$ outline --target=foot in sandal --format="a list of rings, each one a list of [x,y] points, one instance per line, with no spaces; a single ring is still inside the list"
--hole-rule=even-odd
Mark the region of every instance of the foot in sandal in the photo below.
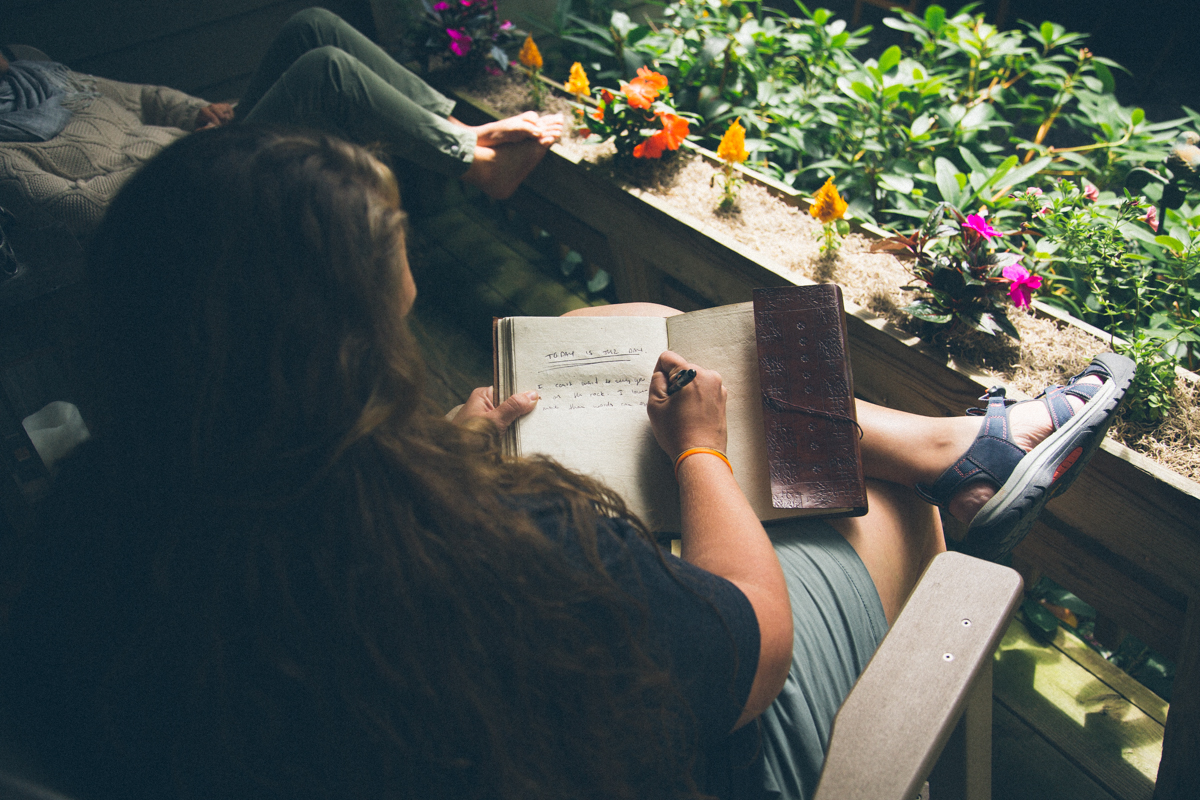
[[[1023,539],[1046,502],[1069,487],[1103,439],[1132,379],[1135,363],[1122,356],[1106,353],[1096,356],[1088,367],[1063,386],[1049,387],[1035,399],[1018,403],[1005,398],[1004,388],[993,388],[982,398],[988,401],[987,409],[971,409],[968,413],[985,416],[981,428],[963,456],[931,485],[917,484],[916,490],[925,500],[948,509],[956,518],[969,523],[963,550],[973,555],[994,560],[1004,556]]]

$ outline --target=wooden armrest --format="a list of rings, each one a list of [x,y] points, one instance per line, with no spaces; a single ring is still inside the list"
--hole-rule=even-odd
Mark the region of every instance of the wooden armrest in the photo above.
[[[980,674],[989,679],[992,655],[1021,596],[1022,580],[1014,570],[950,551],[935,557],[836,717],[815,800],[847,800],[854,797],[875,800],[909,800],[917,797],[964,709],[970,692]]]

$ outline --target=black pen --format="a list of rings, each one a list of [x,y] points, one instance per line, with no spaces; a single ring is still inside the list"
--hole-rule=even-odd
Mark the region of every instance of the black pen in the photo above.
[[[669,378],[666,395],[670,396],[682,389],[692,381],[696,376],[696,370],[691,368],[682,368],[671,374]]]

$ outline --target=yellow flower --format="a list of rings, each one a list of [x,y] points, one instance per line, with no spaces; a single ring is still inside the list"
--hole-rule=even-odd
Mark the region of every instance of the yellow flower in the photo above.
[[[740,117],[731,124],[721,140],[717,150],[717,156],[727,163],[741,163],[747,160],[748,154],[745,148],[745,129],[740,124]]]
[[[531,36],[527,36],[519,53],[518,59],[521,64],[533,70],[540,70],[543,66],[543,60],[539,50]]]
[[[590,85],[586,73],[579,62],[575,62],[570,69],[570,75],[565,87],[567,91],[577,96],[587,95],[590,94]]]
[[[826,182],[814,195],[814,201],[810,209],[810,214],[821,222],[826,224],[842,218],[848,208],[848,204],[839,194],[831,176]]]

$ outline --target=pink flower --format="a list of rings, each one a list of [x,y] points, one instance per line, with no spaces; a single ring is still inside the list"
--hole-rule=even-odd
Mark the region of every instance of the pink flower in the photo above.
[[[472,45],[472,38],[462,30],[452,29],[447,29],[446,32],[451,41],[449,46],[452,52],[461,57],[465,56],[470,52]]]
[[[1042,196],[1044,191],[1037,187],[1028,187],[1025,191],[1026,196]]]
[[[1047,205],[1040,208],[1038,211],[1034,212],[1036,216],[1045,216],[1051,213],[1052,207]]]
[[[1009,292],[1010,298],[1015,306],[1019,308],[1029,306],[1033,291],[1041,287],[1042,283],[1042,277],[1036,275],[1032,275],[1029,271],[1019,264],[1019,261],[1003,268],[1002,277],[1010,281]]]
[[[440,12],[446,11],[450,8],[450,4],[444,0],[442,0],[433,5],[433,10]]]
[[[501,23],[500,28],[501,31],[507,31],[511,30],[515,27],[513,22],[506,20]]]
[[[1152,231],[1157,231],[1159,222],[1157,208],[1153,206],[1149,206],[1145,214],[1141,218],[1149,226]]]
[[[962,227],[973,230],[981,236],[988,240],[995,237],[1003,236],[1003,234],[990,226],[982,216],[973,214],[967,216],[966,221]]]
[[[1094,184],[1086,183],[1083,190],[1083,194],[1089,201],[1096,202],[1099,198],[1099,189]]]

